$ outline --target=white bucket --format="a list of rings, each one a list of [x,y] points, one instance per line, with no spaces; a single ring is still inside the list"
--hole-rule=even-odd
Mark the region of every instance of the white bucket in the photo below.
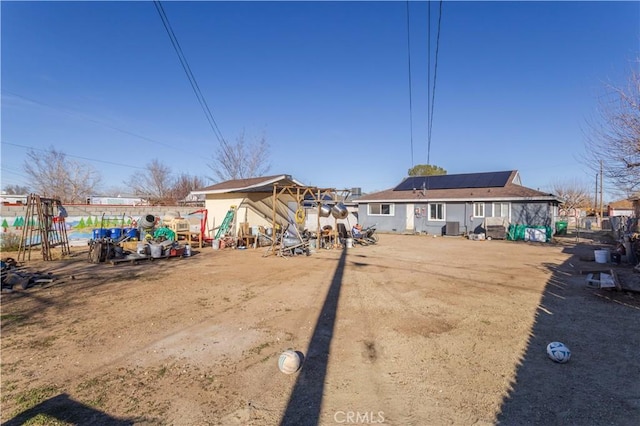
[[[147,255],[147,244],[143,242],[138,242],[137,245],[136,252],[140,255]]]
[[[191,256],[191,246],[188,244],[187,243],[184,247],[184,256],[187,257]]]
[[[610,252],[607,250],[594,250],[595,262],[598,263],[604,264],[605,263],[609,263],[610,259]]]
[[[349,248],[353,248],[353,238],[346,238],[346,247]]]
[[[212,242],[212,247],[214,250],[218,250],[220,246],[220,240],[216,239],[215,238]]]
[[[155,244],[151,244],[149,245],[150,249],[150,253],[152,258],[158,258],[162,257],[163,247],[162,245]]]

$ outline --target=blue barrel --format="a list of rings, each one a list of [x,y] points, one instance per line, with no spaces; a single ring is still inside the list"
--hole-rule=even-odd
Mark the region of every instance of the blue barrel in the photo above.
[[[138,229],[136,228],[124,228],[124,230],[123,231],[125,236],[129,237],[129,239],[133,240],[137,240],[138,238]]]
[[[95,228],[97,229],[93,229],[92,236],[93,234],[93,239],[96,240],[107,237],[108,234],[107,233],[108,230],[103,228]]]
[[[112,228],[110,231],[110,237],[113,239],[119,239],[122,235],[122,229],[120,228]]]

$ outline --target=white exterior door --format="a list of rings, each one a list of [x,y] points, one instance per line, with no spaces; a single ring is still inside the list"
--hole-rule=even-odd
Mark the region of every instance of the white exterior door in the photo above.
[[[415,227],[414,219],[415,215],[414,210],[414,204],[411,203],[406,205],[406,230],[414,232],[414,225]]]

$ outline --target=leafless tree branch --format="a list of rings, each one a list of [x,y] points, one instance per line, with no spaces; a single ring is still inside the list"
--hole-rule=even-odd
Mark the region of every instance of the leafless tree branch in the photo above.
[[[221,181],[254,177],[260,176],[266,173],[270,168],[268,160],[269,146],[264,135],[259,138],[252,144],[246,144],[245,134],[244,130],[236,139],[234,143],[223,140],[218,149],[212,163],[208,165],[214,172],[217,178]]]
[[[76,161],[69,160],[64,153],[52,147],[43,153],[32,150],[28,151],[23,167],[25,171],[29,176],[29,184],[33,191],[42,196],[59,199],[65,203],[77,203],[84,202],[86,198],[92,195],[101,182],[101,176],[93,167]]]
[[[594,171],[599,172],[601,160],[604,177],[628,196],[640,190],[640,73],[637,66],[630,71],[626,86],[618,87],[610,84],[606,86],[607,92],[600,102],[597,114],[597,119],[588,122],[589,132],[587,136],[586,145],[587,154],[585,158],[587,163]],[[638,58],[636,65],[640,63]]]

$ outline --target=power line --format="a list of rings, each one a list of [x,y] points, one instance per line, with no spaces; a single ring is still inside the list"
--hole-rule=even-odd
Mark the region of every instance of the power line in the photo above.
[[[427,1],[428,9],[427,17],[428,21],[427,30],[427,56],[428,54],[427,63],[427,164],[430,164],[430,154],[431,136],[429,131],[430,127],[431,113],[431,105],[432,107],[431,98],[431,1]]]
[[[194,92],[210,126],[219,142],[224,143],[224,138],[202,93],[183,52],[167,17],[163,7],[159,0],[154,0],[154,4],[159,14],[173,47],[177,54],[183,69],[185,72]]]
[[[94,162],[113,165],[118,166],[125,167],[142,170],[146,170],[146,168],[144,167],[135,166],[104,160],[86,157],[63,153],[67,157],[75,158]],[[48,152],[48,149],[37,148],[25,145],[17,144],[9,142],[3,139],[0,143],[26,149],[36,151]]]
[[[21,178],[27,179],[28,177],[19,170],[7,167],[4,164],[2,167],[2,173],[3,181],[4,181],[6,176],[4,175],[8,174],[17,176]]]
[[[409,110],[410,132],[411,163],[412,168],[415,165],[414,160],[413,133],[413,123],[412,116],[413,118],[412,105],[412,86],[411,63],[411,55],[410,32],[410,13],[409,6],[410,2],[407,0],[406,3],[407,29],[407,36],[408,58],[408,69],[409,91]]]
[[[182,148],[175,145],[167,144],[139,134],[120,128],[110,124],[70,110],[68,108],[56,106],[32,99],[16,93],[2,89],[2,93],[5,93],[32,103],[59,111],[71,116],[75,116],[100,125],[134,137],[173,149],[182,150]]]
[[[427,159],[427,164],[430,164],[430,157],[432,134],[433,120],[433,116],[435,101],[435,95],[437,75],[438,55],[440,38],[442,14],[443,1],[440,0],[439,9],[439,14],[437,32],[435,57],[434,68],[433,91],[431,91],[430,80],[430,73],[428,79],[429,81],[428,96],[430,103],[428,107],[428,136]],[[429,46],[428,50],[429,58],[429,71],[430,69],[430,44],[431,46],[430,37],[431,30],[430,5],[430,1],[429,3]]]

